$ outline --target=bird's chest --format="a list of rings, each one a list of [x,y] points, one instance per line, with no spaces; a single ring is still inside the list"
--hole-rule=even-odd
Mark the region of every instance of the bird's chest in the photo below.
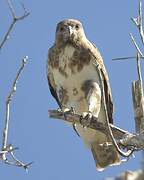
[[[58,68],[53,69],[54,81],[55,81],[57,93],[62,104],[65,105],[75,106],[78,105],[82,107],[81,104],[86,106],[85,95],[82,88],[84,83],[88,80],[91,80],[96,81],[98,76],[98,75],[94,66],[91,62],[90,64],[90,59],[86,59],[88,60],[84,59],[89,57],[86,54],[84,57],[73,48],[71,47],[69,47],[59,54],[59,63]]]
[[[72,62],[73,56],[75,49],[71,46],[66,46],[58,55],[58,67],[59,73],[66,77],[70,76],[71,75],[71,71],[70,64]]]

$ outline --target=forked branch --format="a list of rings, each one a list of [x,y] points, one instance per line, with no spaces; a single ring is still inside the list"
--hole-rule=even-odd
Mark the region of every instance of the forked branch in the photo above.
[[[17,17],[13,6],[11,0],[6,0],[11,13],[13,19],[12,22],[9,27],[0,44],[0,50],[1,50],[5,43],[9,38],[10,34],[14,27],[14,26],[16,23],[17,22],[24,19],[25,18],[31,13],[27,12],[24,6],[25,5],[22,5],[24,12],[22,16]]]

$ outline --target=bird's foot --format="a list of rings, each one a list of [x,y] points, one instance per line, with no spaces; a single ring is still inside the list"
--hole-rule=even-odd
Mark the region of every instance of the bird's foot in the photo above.
[[[73,107],[70,108],[70,109],[66,107],[62,108],[62,111],[65,119],[66,119],[67,114],[71,113],[69,114],[75,114],[75,111]]]
[[[67,107],[63,108],[62,109],[63,113],[68,113],[75,114],[75,109],[73,107],[69,108],[65,108]]]
[[[66,113],[71,111],[71,109],[64,107],[60,108],[58,108],[57,111],[60,112]]]
[[[85,128],[90,126],[92,116],[93,116],[91,112],[90,111],[88,112],[83,112],[83,114],[80,118],[80,122],[83,126]]]

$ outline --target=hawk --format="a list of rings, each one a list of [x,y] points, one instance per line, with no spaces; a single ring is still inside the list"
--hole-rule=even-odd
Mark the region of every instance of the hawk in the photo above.
[[[99,122],[106,123],[106,118],[104,104],[102,100],[102,89],[99,74],[97,67],[98,65],[100,70],[103,77],[104,85],[104,93],[108,115],[109,121],[111,123],[113,123],[113,105],[110,85],[109,84],[109,79],[100,53],[94,44],[87,39],[81,22],[77,20],[72,19],[68,19],[62,21],[58,23],[56,29],[56,33],[54,45],[50,48],[48,53],[47,70],[47,74],[48,82],[51,94],[56,100],[60,108],[64,111],[74,108],[75,112],[82,115],[86,119],[90,114],[96,117]],[[79,124],[75,124],[75,129],[79,136],[83,139],[85,144],[90,148],[98,170],[103,170],[105,167],[120,164],[120,158],[118,153],[113,145],[109,136],[97,130],[90,129]]]

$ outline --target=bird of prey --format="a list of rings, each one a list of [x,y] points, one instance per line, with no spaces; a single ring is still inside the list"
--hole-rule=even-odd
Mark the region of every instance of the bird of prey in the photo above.
[[[56,29],[56,33],[54,45],[50,48],[48,53],[47,70],[47,74],[48,82],[51,94],[56,100],[60,108],[64,111],[74,108],[75,112],[82,115],[84,119],[91,115],[96,117],[99,122],[106,123],[106,115],[104,106],[104,102],[102,100],[102,96],[105,96],[106,106],[108,114],[109,123],[113,123],[113,105],[111,91],[108,76],[100,53],[94,44],[89,41],[86,36],[81,22],[77,20],[73,19],[67,19],[58,23]],[[108,166],[116,165],[120,164],[120,158],[118,153],[113,145],[109,136],[97,130],[82,126],[81,124],[75,124],[75,129],[79,135],[84,141],[86,145],[90,148],[94,159],[96,163],[97,170],[102,170]],[[98,65],[102,75],[104,87],[104,95],[102,92],[102,88],[100,80],[99,73],[97,67]]]

